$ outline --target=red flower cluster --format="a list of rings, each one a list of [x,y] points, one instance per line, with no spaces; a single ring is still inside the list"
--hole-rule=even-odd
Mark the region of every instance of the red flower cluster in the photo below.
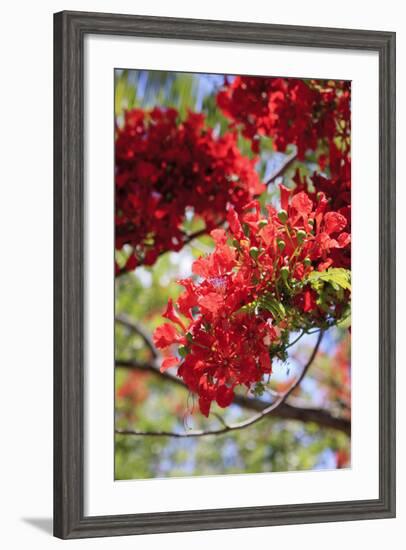
[[[346,230],[350,235],[351,231],[351,164],[349,154],[342,155],[340,151],[339,152],[334,144],[331,148],[331,172],[333,175],[329,178],[315,172],[311,179],[314,191],[309,193],[306,181],[302,180],[298,171],[293,179],[296,185],[294,193],[298,193],[305,190],[313,200],[316,200],[319,192],[322,192],[328,202],[328,208],[337,212],[345,218],[346,222]],[[335,267],[343,267],[350,270],[351,264],[351,247],[337,248],[330,254]]]
[[[221,137],[216,137],[212,129],[205,127],[203,114],[190,113],[184,122],[180,122],[178,112],[174,109],[162,109],[156,108],[151,111],[135,109],[126,113],[123,127],[117,129],[115,150],[116,160],[115,188],[116,192],[116,248],[121,249],[124,244],[131,245],[133,252],[123,269],[132,270],[139,264],[152,265],[163,251],[181,249],[185,241],[184,220],[187,207],[192,208],[194,214],[202,219],[209,231],[222,221],[227,203],[233,204],[237,210],[264,189],[254,168],[255,160],[250,160],[242,155],[237,146],[235,134],[230,132]]]
[[[347,303],[350,286],[347,272],[342,269],[327,269],[333,265],[332,255],[335,250],[349,247],[350,237],[345,230],[347,222],[343,215],[331,210],[324,194],[319,192],[316,204],[304,191],[294,194],[281,185],[281,208],[279,212],[272,206],[267,205],[267,215],[262,215],[258,201],[251,201],[239,216],[231,206],[227,216],[229,230],[217,229],[210,232],[216,245],[213,253],[194,262],[192,271],[198,278],[179,281],[186,288],[177,301],[176,306],[170,301],[164,316],[175,324],[165,323],[154,331],[154,343],[159,348],[173,351],[173,345],[178,345],[178,354],[167,357],[162,364],[163,369],[178,365],[178,374],[192,391],[198,394],[200,410],[207,417],[213,400],[224,408],[233,401],[235,386],[243,385],[250,389],[272,372],[272,357],[283,357],[292,331],[305,330],[317,327],[326,328],[341,318]]]
[[[348,233],[351,229],[351,172],[350,149],[351,122],[350,111],[350,81],[305,80],[292,78],[272,78],[243,76],[238,77],[217,94],[217,102],[225,114],[241,127],[243,135],[251,140],[253,150],[258,152],[260,144],[259,136],[264,135],[272,138],[275,149],[284,153],[289,144],[296,144],[298,159],[302,161],[307,150],[317,151],[319,164],[321,169],[329,168],[330,177],[315,173],[312,180],[315,191],[309,195],[314,199],[319,191],[323,192],[329,201],[329,209],[338,212],[346,218]],[[350,248],[334,250],[332,257],[336,266],[349,268],[351,263]],[[297,174],[295,179],[296,187],[295,192],[308,191],[307,186]]]
[[[236,124],[241,126],[243,135],[252,141],[252,150],[259,152],[259,137],[262,135],[271,137],[276,151],[285,152],[288,144],[296,144],[298,151],[298,157],[302,160],[308,149],[316,150],[321,141],[329,149],[333,144],[333,140],[338,139],[345,144],[349,143],[350,133],[350,82],[342,81],[306,80],[291,78],[281,78],[240,76],[218,93],[217,102],[222,111]],[[326,163],[327,156],[322,159]]]

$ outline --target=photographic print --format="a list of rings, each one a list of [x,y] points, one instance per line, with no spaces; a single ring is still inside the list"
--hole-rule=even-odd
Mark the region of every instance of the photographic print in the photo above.
[[[315,470],[334,470],[351,466],[351,82],[338,80],[171,72],[125,69],[115,69],[115,161],[115,480]]]

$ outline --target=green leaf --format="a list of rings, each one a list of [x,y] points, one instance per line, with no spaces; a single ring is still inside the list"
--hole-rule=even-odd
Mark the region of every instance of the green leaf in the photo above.
[[[348,329],[351,325],[351,308],[349,305],[346,310],[345,310],[341,319],[337,322],[337,326],[341,328],[342,329]]]
[[[257,382],[254,387],[253,390],[253,394],[258,397],[261,397],[265,391],[265,387],[263,383],[261,382]]]
[[[254,313],[258,304],[256,304],[258,303],[254,301],[250,303],[243,306],[236,311],[236,313],[245,313],[249,314]]]
[[[316,290],[320,288],[321,284],[319,283],[328,283],[335,289],[333,290],[339,291],[340,288],[344,290],[351,290],[351,271],[343,268],[331,268],[327,270],[322,272],[316,271],[311,272],[308,277],[308,280],[310,283]]]
[[[286,315],[286,311],[284,305],[273,297],[269,295],[265,295],[260,297],[258,301],[258,305],[264,309],[268,310],[273,315],[276,320],[282,320]]]
[[[186,357],[189,351],[187,347],[182,345],[178,348],[179,355],[184,358]]]

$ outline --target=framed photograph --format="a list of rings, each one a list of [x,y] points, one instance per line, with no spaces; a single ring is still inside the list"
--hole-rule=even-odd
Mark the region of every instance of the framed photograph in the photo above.
[[[61,538],[74,538],[383,518],[395,516],[395,34],[387,32],[73,12],[61,12],[54,17],[55,200],[54,213],[55,342],[54,347],[54,535]]]

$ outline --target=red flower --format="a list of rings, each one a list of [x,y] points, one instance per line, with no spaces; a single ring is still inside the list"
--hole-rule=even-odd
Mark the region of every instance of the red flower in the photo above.
[[[347,220],[344,216],[337,212],[327,212],[324,217],[324,225],[326,233],[330,235],[330,234],[340,232],[345,228],[347,224]]]
[[[168,302],[167,307],[165,311],[162,315],[163,317],[168,319],[179,325],[179,327],[184,331],[185,329],[186,331],[185,326],[174,308],[172,299],[169,299]]]
[[[163,349],[168,347],[173,344],[183,342],[183,340],[177,332],[175,328],[169,323],[165,323],[157,328],[154,332],[153,336],[153,340],[156,347]]]
[[[312,212],[313,208],[313,204],[311,200],[306,193],[302,192],[294,195],[291,201],[291,205],[302,217],[306,217]]]
[[[227,387],[226,385],[222,385],[218,387],[216,394],[216,400],[219,406],[223,407],[224,408],[228,406],[232,403],[234,396],[234,392],[232,387]]]
[[[167,347],[178,342],[182,344],[182,361],[175,357],[165,362],[165,367],[179,364],[178,373],[190,390],[199,395],[199,406],[203,415],[208,415],[213,401],[223,408],[232,402],[236,386],[242,385],[250,389],[272,372],[272,360],[289,340],[291,327],[324,326],[342,310],[342,304],[334,302],[334,295],[328,295],[329,303],[319,308],[318,295],[308,282],[310,273],[317,267],[332,265],[331,250],[348,244],[348,234],[341,232],[346,224],[345,217],[335,212],[326,212],[327,202],[322,195],[315,209],[312,199],[303,191],[295,194],[282,187],[284,211],[278,212],[269,205],[267,217],[261,214],[258,202],[251,202],[239,216],[232,208],[227,215],[230,222],[228,231],[216,230],[212,232],[216,248],[211,254],[194,261],[193,272],[200,280],[188,279],[179,282],[186,288],[174,305],[170,300],[165,315],[182,329],[181,337],[174,328],[170,334],[165,325],[155,330],[154,339],[157,347]],[[177,309],[189,319],[186,326],[180,320]]]
[[[160,371],[163,372],[168,369],[170,368],[178,365],[180,361],[176,358],[172,356],[170,356],[163,359]]]
[[[270,136],[277,151],[285,152],[288,145],[293,144],[297,146],[299,158],[303,159],[307,149],[315,150],[320,142],[330,148],[329,155],[321,153],[321,163],[324,167],[334,165],[334,156],[337,151],[334,144],[334,139],[339,137],[344,147],[349,148],[350,130],[350,82],[342,81],[305,80],[293,78],[278,78],[242,76],[235,78],[231,84],[227,83],[217,96],[217,102],[223,113],[242,129],[243,135],[252,141],[252,150],[258,153],[260,146],[260,136]]]
[[[186,208],[192,208],[195,216],[202,219],[209,231],[221,222],[228,203],[232,203],[238,211],[253,197],[264,190],[255,168],[256,159],[250,160],[241,154],[237,146],[237,135],[229,132],[217,138],[209,127],[205,127],[203,114],[190,113],[185,121],[180,122],[177,110],[156,108],[151,111],[135,109],[126,113],[124,125],[117,130],[115,151],[116,161],[116,248],[121,250],[124,245],[130,245],[133,252],[123,269],[130,270],[139,264],[152,265],[163,251],[181,249],[187,236],[183,228]]]
[[[302,297],[303,297],[303,303],[302,307],[304,312],[308,312],[316,309],[317,308],[317,304],[315,298],[315,291],[305,290]]]

